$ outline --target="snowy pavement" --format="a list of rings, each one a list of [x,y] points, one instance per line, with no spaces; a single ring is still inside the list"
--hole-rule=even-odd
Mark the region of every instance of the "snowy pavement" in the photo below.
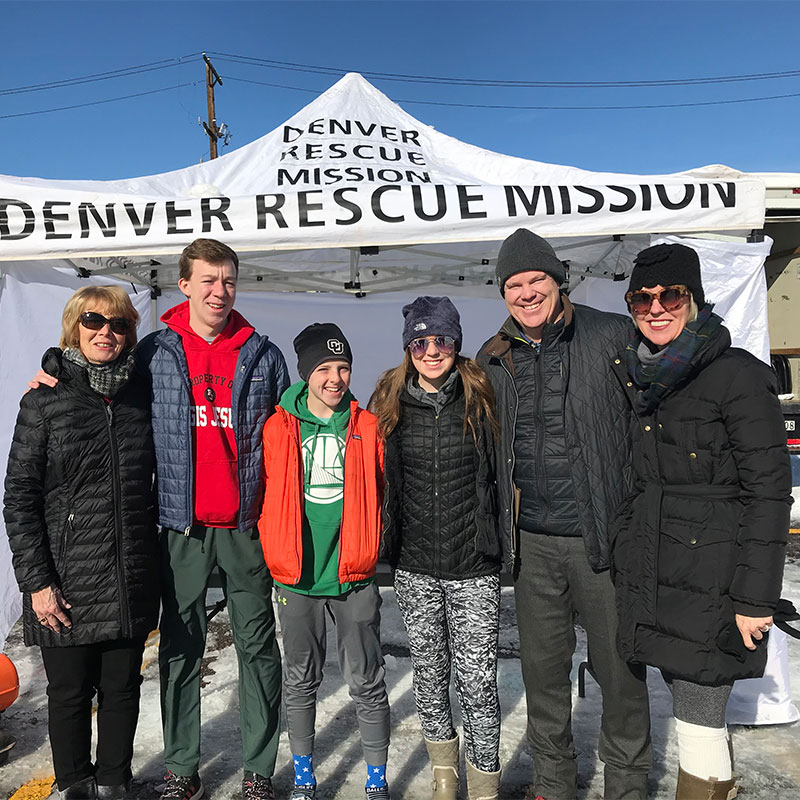
[[[241,766],[235,654],[230,639],[227,616],[224,612],[213,621],[209,631],[203,700],[203,759],[201,771],[208,799],[240,798]],[[20,670],[21,698],[3,715],[1,725],[19,739],[7,765],[0,768],[0,799],[37,800],[48,793],[41,788],[52,773],[47,735],[45,679],[37,648],[24,648],[18,624],[4,649]],[[394,800],[427,800],[430,796],[429,768],[413,703],[410,665],[404,632],[392,590],[383,588],[383,633],[393,728],[388,771]],[[331,639],[326,677],[320,691],[315,758],[320,800],[356,800],[363,797],[364,772],[353,709],[336,663],[336,651]],[[743,785],[740,796],[749,800],[800,800],[800,723],[766,727],[732,727],[738,769]],[[518,642],[511,589],[504,589],[501,616],[501,655],[499,678],[503,717],[501,754],[504,770],[500,796],[508,800],[523,798],[534,764],[525,739],[525,700],[518,658]],[[156,634],[146,648],[141,716],[136,741],[132,798],[154,798],[162,777]],[[579,758],[579,798],[602,798],[602,765],[597,761],[596,751],[601,710],[600,694],[591,677],[587,677],[586,698],[578,698],[575,679],[573,728]],[[674,797],[677,763],[669,693],[656,670],[649,675],[655,762],[651,777],[651,797],[661,800]],[[282,734],[274,785],[280,798],[287,796],[292,777],[286,734]],[[784,594],[800,608],[800,560],[787,565]],[[800,707],[800,641],[790,640],[789,649],[794,702]],[[585,656],[585,639],[580,634],[574,672]]]

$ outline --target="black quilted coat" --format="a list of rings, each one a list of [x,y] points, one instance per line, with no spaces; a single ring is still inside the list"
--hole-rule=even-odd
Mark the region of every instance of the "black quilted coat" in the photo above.
[[[566,295],[561,295],[565,310],[563,326],[557,326],[558,335],[554,336],[554,326],[544,326],[543,348],[557,347],[561,362],[565,389],[563,402],[564,430],[571,472],[572,492],[576,501],[580,527],[590,565],[597,572],[609,567],[608,524],[629,492],[630,425],[631,409],[610,368],[612,357],[626,346],[632,334],[632,322],[626,317],[570,303]],[[515,338],[513,321],[508,320],[498,334],[483,345],[476,359],[489,376],[495,390],[501,433],[497,456],[499,513],[505,565],[510,572],[514,570],[518,553],[517,488],[514,481],[517,410],[520,402],[537,403],[537,397],[520,396],[514,378],[513,352],[515,348],[531,346]],[[547,456],[546,441],[537,442],[539,460],[543,467],[541,478],[547,475]]]
[[[623,508],[614,537],[613,557],[619,619],[618,647],[624,659],[657,666],[681,678],[705,685],[718,685],[762,674],[766,660],[765,642],[752,651],[745,648],[735,622],[734,613],[757,617],[771,615],[780,595],[791,500],[791,470],[773,370],[745,351],[730,347],[729,331],[722,327],[693,360],[683,380],[661,402],[653,415],[636,417],[633,429],[633,460],[636,494]],[[612,364],[632,404],[635,392],[621,356]]]
[[[27,645],[70,646],[145,635],[156,627],[159,602],[157,534],[152,486],[154,460],[150,422],[150,393],[148,377],[134,374],[109,403],[90,388],[85,369],[61,358],[60,350],[50,349],[43,359],[43,368],[60,379],[56,388],[42,387],[23,396],[13,438],[5,483],[4,514],[17,581],[24,596],[24,637]],[[38,623],[32,610],[30,594],[53,583],[60,587],[71,607],[72,631],[58,635]]]
[[[458,580],[499,573],[500,547],[497,528],[494,459],[491,430],[487,424],[479,429],[477,447],[469,428],[464,432],[464,402],[463,385],[460,378],[437,417],[434,407],[414,398],[405,389],[401,397],[401,415],[399,423],[387,439],[385,451],[386,486],[382,554],[392,567],[448,580]]]

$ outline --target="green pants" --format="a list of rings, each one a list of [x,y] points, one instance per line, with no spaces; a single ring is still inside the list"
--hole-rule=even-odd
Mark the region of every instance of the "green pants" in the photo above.
[[[206,589],[213,567],[219,567],[223,591],[227,599],[230,625],[238,661],[239,707],[244,769],[270,778],[274,771],[278,747],[281,680],[280,655],[275,636],[275,623],[271,599],[272,582],[264,561],[256,530],[243,531],[195,526],[188,537],[182,532],[165,529],[162,534],[163,607],[160,628],[160,668],[162,719],[166,767],[178,775],[191,775],[200,765],[200,718],[201,664],[205,648],[207,627],[205,604]]]

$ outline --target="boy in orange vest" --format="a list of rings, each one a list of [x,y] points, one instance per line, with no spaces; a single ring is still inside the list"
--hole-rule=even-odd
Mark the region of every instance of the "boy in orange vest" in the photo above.
[[[340,329],[332,323],[314,323],[303,330],[294,340],[301,380],[284,391],[277,409],[264,426],[265,497],[258,529],[265,559],[274,580],[284,648],[284,695],[289,739],[295,770],[295,785],[289,800],[308,800],[317,794],[312,761],[317,691],[323,676],[326,642],[326,611],[336,624],[339,665],[355,704],[367,772],[365,795],[370,800],[387,800],[386,765],[389,740],[389,712],[380,639],[380,595],[374,582],[380,537],[383,487],[383,445],[378,435],[375,416],[360,407],[349,390],[352,356],[350,346]]]

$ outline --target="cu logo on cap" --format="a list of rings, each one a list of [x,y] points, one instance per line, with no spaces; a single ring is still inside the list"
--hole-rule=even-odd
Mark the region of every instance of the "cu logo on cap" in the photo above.
[[[337,355],[342,355],[344,352],[344,343],[339,340],[335,339],[329,339],[327,342],[327,346],[331,352]]]

